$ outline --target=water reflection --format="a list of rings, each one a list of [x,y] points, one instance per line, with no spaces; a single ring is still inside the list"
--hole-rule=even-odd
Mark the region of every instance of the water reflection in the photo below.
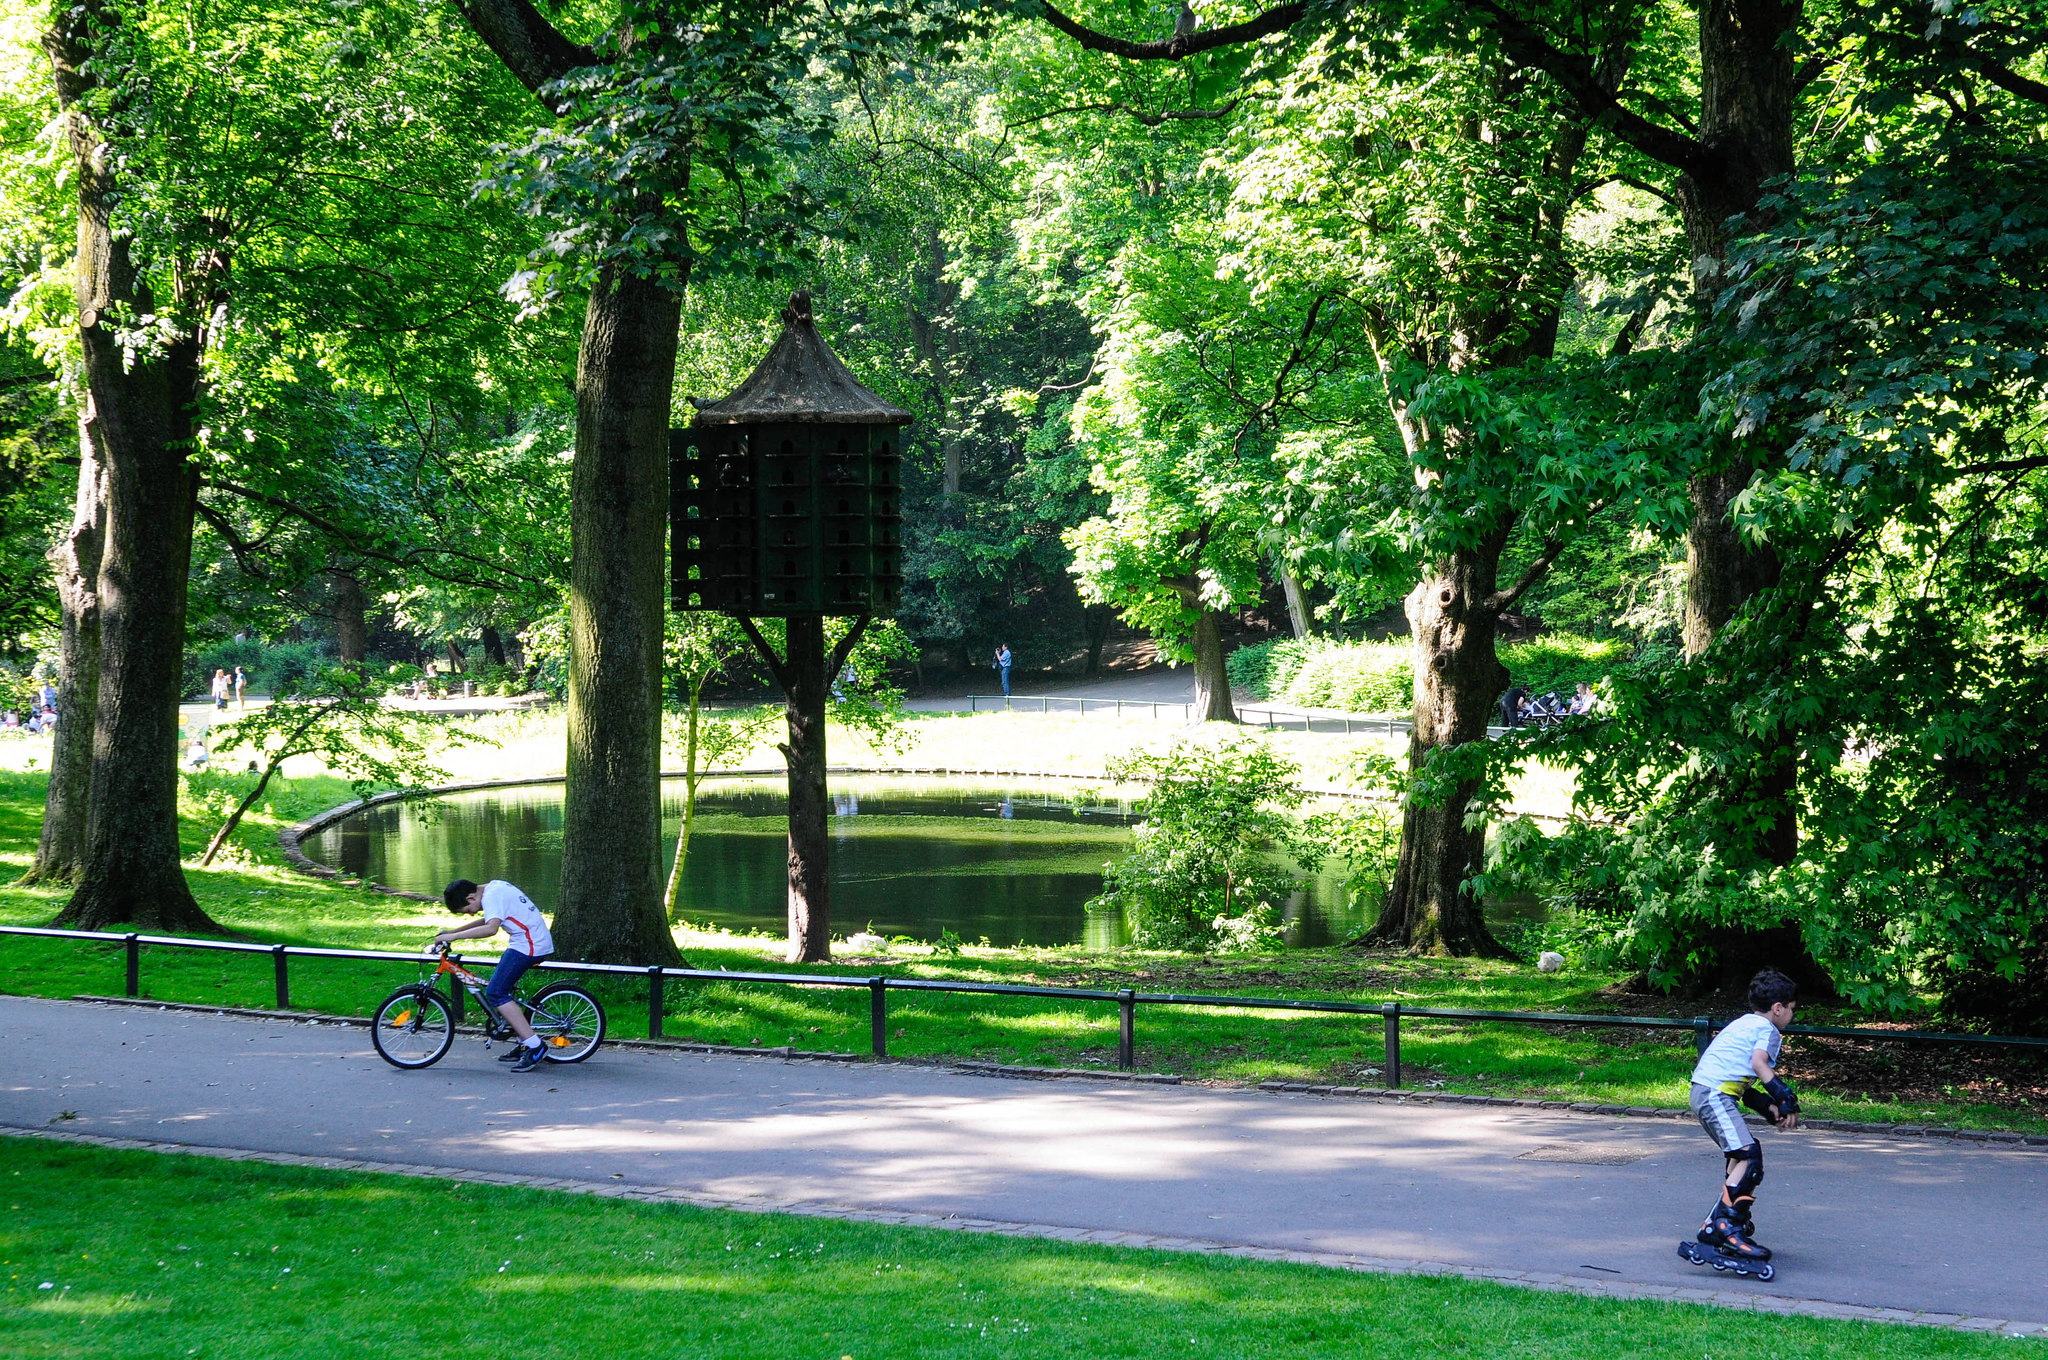
[[[1084,909],[1101,888],[1101,866],[1125,848],[1135,809],[1091,789],[1023,782],[1008,785],[868,775],[835,780],[832,796],[832,910],[835,929],[932,940],[949,930],[966,941],[1115,948],[1128,940],[1118,914]],[[559,785],[481,791],[369,809],[307,840],[305,850],[314,859],[401,889],[435,894],[455,876],[511,879],[552,913],[559,893],[563,796]],[[785,787],[781,777],[712,780],[703,786],[682,889],[682,912],[692,921],[780,935],[786,925]],[[1328,945],[1351,937],[1370,924],[1368,911],[1347,904],[1339,865],[1311,877],[1282,909],[1290,945]],[[664,786],[664,856],[672,855],[683,809],[680,783]]]

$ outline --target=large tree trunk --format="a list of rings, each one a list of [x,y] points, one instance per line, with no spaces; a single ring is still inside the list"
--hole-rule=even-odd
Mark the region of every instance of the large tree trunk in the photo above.
[[[65,926],[99,931],[121,922],[163,932],[220,929],[198,906],[181,871],[177,814],[177,743],[188,577],[198,478],[186,457],[196,432],[202,336],[188,329],[157,355],[130,353],[113,332],[117,306],[148,316],[159,309],[110,219],[119,191],[114,150],[104,143],[84,104],[96,81],[84,70],[94,44],[118,28],[119,14],[94,0],[56,11],[56,28],[45,38],[72,153],[79,209],[76,286],[83,362],[106,479],[106,526],[96,592],[100,614],[100,665],[85,854],[77,890],[57,920]]]
[[[555,931],[562,955],[583,961],[677,965],[681,958],[663,915],[660,781],[660,692],[665,611],[669,422],[681,306],[674,292],[611,266],[600,276],[587,307],[577,382],[578,427],[572,476],[568,734],[562,874]]]
[[[358,577],[353,571],[335,570],[329,573],[332,581],[331,605],[336,628],[337,659],[343,663],[362,663],[367,657],[367,597]]]
[[[1217,721],[1234,723],[1240,721],[1233,705],[1220,631],[1220,614],[1207,606],[1197,605],[1198,615],[1192,642],[1196,691],[1193,707],[1193,720],[1198,722]]]
[[[1742,214],[1754,226],[1763,184],[1794,171],[1795,33],[1801,21],[1802,0],[1712,0],[1699,9],[1701,69],[1700,140],[1713,154],[1711,171],[1680,176],[1676,189],[1695,271],[1695,305],[1703,315],[1723,286],[1731,218]],[[1688,656],[1704,654],[1727,623],[1759,592],[1777,584],[1780,564],[1769,545],[1745,545],[1730,519],[1731,504],[1754,478],[1763,452],[1754,439],[1733,441],[1689,486],[1694,515],[1687,534],[1688,577],[1683,639]],[[1771,864],[1787,865],[1796,851],[1796,764],[1791,749],[1769,755],[1744,778],[1759,811],[1756,852]]]
[[[486,626],[481,629],[480,644],[489,663],[498,667],[506,666],[506,655],[503,640],[498,630],[491,626]]]
[[[830,959],[830,922],[826,706],[829,676],[821,616],[792,616],[787,625],[785,684],[788,739],[784,747],[788,787],[788,961],[793,962],[825,961]]]
[[[1764,183],[1795,169],[1793,115],[1796,50],[1790,38],[1800,23],[1801,0],[1711,0],[1699,8],[1701,75],[1699,142],[1711,153],[1707,169],[1679,176],[1676,191],[1695,273],[1695,307],[1704,315],[1724,286],[1731,217],[1755,218]],[[1687,654],[1698,655],[1755,592],[1776,582],[1778,567],[1769,549],[1745,546],[1729,522],[1729,505],[1755,475],[1757,451],[1752,441],[1738,441],[1722,450],[1716,466],[1696,477],[1690,489],[1695,515],[1688,533],[1688,590],[1684,629]]]
[[[106,483],[104,464],[94,443],[90,411],[80,421],[80,467],[71,530],[50,552],[61,609],[57,730],[54,738],[44,817],[36,857],[25,882],[73,883],[84,865],[99,677],[100,642],[97,580],[104,542]]]
[[[1409,758],[1411,771],[1420,771],[1434,751],[1485,739],[1495,699],[1507,685],[1507,673],[1495,655],[1497,568],[1507,535],[1505,529],[1479,546],[1452,553],[1409,594],[1405,605],[1416,647],[1414,717]],[[1407,807],[1395,877],[1380,916],[1365,942],[1398,946],[1416,953],[1505,955],[1484,924],[1481,904],[1466,885],[1483,867],[1485,826],[1467,824],[1476,782],[1457,785],[1440,805]]]

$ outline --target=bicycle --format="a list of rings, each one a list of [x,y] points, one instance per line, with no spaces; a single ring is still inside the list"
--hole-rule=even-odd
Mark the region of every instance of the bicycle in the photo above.
[[[457,985],[467,990],[483,1012],[485,1048],[495,1040],[514,1038],[514,1031],[484,999],[487,981],[452,961],[446,945],[437,946],[438,964],[429,976],[423,963],[421,981],[398,988],[380,1004],[372,1020],[372,1039],[378,1053],[386,1062],[403,1069],[423,1069],[442,1059],[452,1046],[455,1034],[454,1006],[433,983],[444,974],[450,976],[450,996]],[[607,1030],[604,1010],[595,997],[573,982],[549,983],[529,999],[514,994],[541,1040],[545,1059],[563,1063],[581,1062],[599,1047]]]

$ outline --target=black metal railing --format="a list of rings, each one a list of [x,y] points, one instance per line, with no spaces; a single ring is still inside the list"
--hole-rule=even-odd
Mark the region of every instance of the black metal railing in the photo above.
[[[1697,1052],[1703,1052],[1720,1025],[1706,1015],[1688,1019],[1546,1012],[1500,1011],[1293,998],[1142,992],[852,974],[755,972],[545,961],[537,968],[568,973],[644,977],[647,983],[647,1031],[650,1038],[663,1038],[666,982],[672,980],[868,990],[871,1050],[875,1057],[887,1057],[888,994],[893,991],[1024,997],[1118,1006],[1118,1068],[1130,1071],[1135,1065],[1136,1010],[1140,1005],[1235,1010],[1279,1010],[1382,1017],[1385,1085],[1397,1089],[1401,1086],[1401,1025],[1412,1020],[1525,1024],[1692,1032]],[[421,963],[422,954],[199,939],[184,937],[0,926],[0,935],[72,939],[122,945],[125,953],[125,996],[140,998],[142,948],[149,947],[271,955],[277,1009],[290,1009],[289,961],[297,957]],[[2048,1050],[2048,1038],[1793,1025],[1787,1034],[1863,1041]],[[462,1020],[462,990],[455,988],[455,1019]]]

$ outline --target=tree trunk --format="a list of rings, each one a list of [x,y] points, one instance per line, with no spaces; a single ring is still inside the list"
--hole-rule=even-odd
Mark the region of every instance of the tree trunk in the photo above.
[[[50,553],[61,609],[57,730],[54,736],[44,818],[35,861],[24,882],[75,883],[84,865],[99,675],[100,642],[97,579],[104,541],[106,484],[104,464],[95,446],[89,412],[80,421],[80,467],[71,530]]]
[[[1284,594],[1288,614],[1294,637],[1298,640],[1307,639],[1311,633],[1310,616],[1299,581],[1285,563],[1276,560],[1274,567]]]
[[[1508,537],[1505,528],[1478,546],[1450,554],[1408,595],[1406,609],[1416,645],[1414,722],[1409,755],[1410,772],[1421,770],[1434,751],[1485,739],[1495,699],[1509,679],[1494,650],[1498,607],[1494,603],[1499,555]],[[1485,825],[1467,825],[1469,805],[1477,783],[1460,783],[1440,805],[1407,807],[1395,877],[1378,921],[1365,938],[1367,943],[1395,945],[1420,954],[1505,956],[1485,925],[1481,905],[1466,885],[1483,867]]]
[[[1220,614],[1211,608],[1197,605],[1198,615],[1193,638],[1194,667],[1196,690],[1193,708],[1193,721],[1218,721],[1235,723],[1239,721],[1233,705],[1220,632]]]
[[[506,665],[506,653],[502,637],[495,627],[486,626],[481,629],[481,645],[488,662],[494,666],[501,667]]]
[[[450,675],[461,674],[466,670],[466,657],[452,637],[446,641],[446,654],[450,669]],[[573,510],[572,512],[572,527],[573,525]]]
[[[329,573],[332,580],[331,604],[336,627],[337,659],[344,664],[363,662],[366,658],[367,644],[366,595],[357,576],[352,571],[336,570]]]
[[[812,615],[789,618],[787,628],[785,691],[788,740],[784,748],[788,774],[788,962],[812,962],[830,959],[830,927],[826,704],[830,674],[824,642],[822,617]]]
[[[1795,32],[1801,22],[1801,0],[1711,0],[1699,10],[1701,68],[1700,141],[1714,154],[1711,172],[1680,176],[1677,194],[1695,270],[1695,305],[1703,315],[1723,286],[1731,218],[1743,214],[1753,227],[1764,183],[1794,170]],[[1730,504],[1753,480],[1762,455],[1755,439],[1736,441],[1721,451],[1716,465],[1696,476],[1689,487],[1694,515],[1687,534],[1688,576],[1683,638],[1687,656],[1700,656],[1750,599],[1779,582],[1779,561],[1769,545],[1745,545],[1730,519]],[[1771,864],[1786,865],[1796,852],[1796,762],[1790,749],[1769,755],[1747,776],[1759,814],[1756,851]]]
[[[1680,175],[1675,189],[1695,270],[1695,307],[1704,315],[1722,289],[1732,216],[1754,219],[1764,183],[1795,169],[1793,117],[1796,44],[1790,41],[1801,19],[1801,0],[1710,0],[1699,8],[1701,75],[1699,142],[1711,153],[1708,170]],[[1690,488],[1695,517],[1688,533],[1688,590],[1684,629],[1687,654],[1697,656],[1754,593],[1776,582],[1777,564],[1769,549],[1745,546],[1728,521],[1729,503],[1748,485],[1757,467],[1754,441],[1740,441],[1723,451],[1719,466],[1696,477]]]
[[[1107,638],[1115,619],[1115,611],[1111,606],[1084,606],[1086,657],[1086,675],[1093,678],[1101,673],[1101,659]]]
[[[100,664],[85,853],[75,893],[57,920],[65,926],[98,931],[122,922],[161,932],[221,929],[199,908],[182,873],[178,833],[177,741],[189,565],[198,480],[186,456],[194,438],[203,337],[193,329],[174,336],[160,355],[130,354],[114,333],[114,308],[153,315],[158,305],[111,223],[120,158],[104,143],[85,105],[96,80],[84,70],[94,45],[119,27],[119,14],[94,0],[55,10],[57,26],[45,39],[72,153],[79,207],[76,288],[82,355],[99,451],[105,459],[106,527],[96,589],[100,618]]]
[[[660,692],[666,596],[669,422],[680,316],[678,297],[659,284],[608,266],[588,301],[577,383],[578,426],[572,475],[568,733],[562,878],[554,931],[564,957],[595,962],[675,965],[681,960],[663,914],[660,784]]]

